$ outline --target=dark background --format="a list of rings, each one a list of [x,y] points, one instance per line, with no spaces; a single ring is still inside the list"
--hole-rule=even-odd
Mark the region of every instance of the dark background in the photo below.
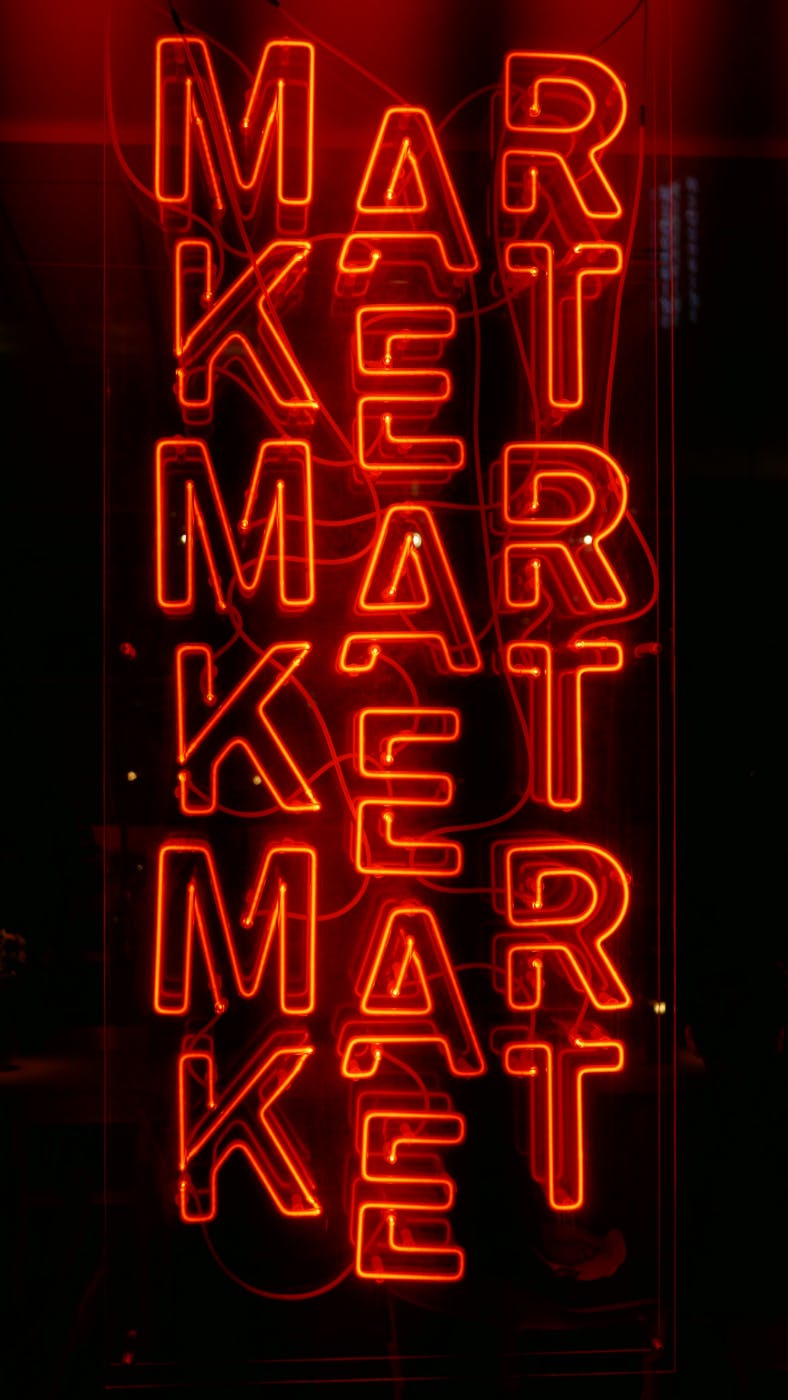
[[[673,179],[698,182],[698,283],[674,324],[675,378],[678,1041],[678,1374],[609,1379],[602,1393],[638,1396],[715,1394],[766,1397],[783,1393],[788,1371],[786,1084],[787,958],[784,905],[786,752],[783,643],[788,472],[784,418],[788,109],[780,78],[788,45],[788,13],[780,1],[690,0],[673,8]],[[14,1010],[2,1006],[13,1068],[2,1072],[2,1301],[8,1393],[92,1395],[103,1355],[102,1246],[105,1207],[102,1089],[102,372],[103,4],[31,0],[2,17],[0,152],[3,301],[0,349],[4,393],[2,499],[3,631],[3,781],[1,925],[27,939],[23,993]],[[543,1381],[547,1395],[588,1392],[590,1382]],[[629,16],[631,4],[601,5],[603,28]],[[535,1383],[508,1378],[500,1393],[534,1393]],[[113,1337],[112,1346],[133,1356],[134,1339]]]

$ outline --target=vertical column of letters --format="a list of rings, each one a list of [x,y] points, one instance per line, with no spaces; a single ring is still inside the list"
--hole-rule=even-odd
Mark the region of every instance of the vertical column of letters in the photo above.
[[[287,302],[307,271],[312,247],[306,233],[313,193],[314,48],[306,42],[271,42],[264,46],[239,124],[229,120],[210,51],[198,37],[160,39],[156,53],[155,191],[170,256],[172,348],[181,432],[160,438],[154,452],[156,595],[159,609],[172,621],[173,779],[183,826],[158,851],[153,1005],[159,1015],[179,1018],[184,1026],[177,1066],[179,1202],[184,1221],[209,1221],[218,1209],[223,1165],[233,1153],[243,1154],[274,1207],[285,1216],[317,1216],[323,1208],[303,1150],[289,1126],[285,1098],[313,1060],[308,1019],[316,1005],[318,850],[313,842],[293,838],[287,821],[317,814],[321,807],[299,751],[298,688],[311,656],[310,613],[315,600],[312,433],[318,400],[284,329]],[[234,775],[245,765],[251,791],[270,802],[271,818],[255,821],[243,900],[223,875],[210,833],[212,817],[244,825],[252,817],[233,808]],[[223,1065],[211,1027],[246,1001],[265,998],[267,1037]],[[257,426],[241,503],[237,457],[222,455],[227,425],[238,408],[226,391],[230,382],[248,400]],[[242,608],[266,609],[282,620],[262,646],[246,633]],[[233,645],[202,639],[219,614]]]
[[[161,434],[152,453],[156,603],[170,637],[171,781],[178,821],[157,848],[152,1010],[180,1028],[173,1092],[177,1104],[178,1200],[184,1222],[209,1222],[220,1208],[224,1163],[240,1153],[279,1215],[326,1218],[318,1144],[296,1130],[302,1093],[329,1073],[347,1090],[351,1165],[345,1176],[348,1251],[359,1279],[455,1282],[467,1265],[451,1221],[458,1186],[446,1165],[474,1133],[445,1086],[486,1074],[486,1043],[464,990],[448,916],[472,839],[482,846],[498,916],[487,970],[508,1017],[490,1038],[504,1074],[528,1081],[529,1167],[551,1211],[580,1210],[588,1193],[588,1099],[625,1066],[625,1042],[611,1030],[633,1004],[623,967],[631,882],[620,858],[583,826],[595,798],[589,718],[604,711],[629,662],[621,625],[633,611],[627,557],[628,476],[593,425],[604,325],[623,278],[622,205],[608,166],[627,112],[621,80],[597,59],[562,53],[509,52],[503,68],[501,153],[491,169],[492,228],[505,304],[530,390],[534,421],[526,434],[496,424],[496,449],[485,462],[459,377],[466,347],[484,344],[474,284],[482,261],[434,122],[425,108],[398,103],[383,110],[357,188],[330,262],[331,311],[344,334],[347,404],[328,405],[288,333],[292,305],[315,294],[314,190],[320,173],[313,45],[291,39],[265,44],[238,120],[229,117],[208,46],[195,36],[160,39],[156,52],[155,194],[170,259],[174,427]],[[513,742],[527,749],[527,767],[513,813],[478,822],[457,817],[466,716],[461,702],[476,677],[498,677],[511,702]],[[326,1033],[320,974],[323,935],[348,986]],[[467,582],[467,540],[483,559],[490,590],[487,625]],[[222,1028],[247,1025],[251,1005],[258,1030],[227,1058]],[[351,895],[326,915],[321,901],[339,868]],[[326,559],[317,540],[352,527],[353,546]],[[231,830],[248,863],[242,878],[224,869]],[[329,564],[342,569],[344,597],[328,596]],[[472,522],[458,551],[457,501]],[[364,498],[365,513],[342,519],[343,504]],[[337,788],[337,811],[324,798],[328,770]],[[327,459],[325,441],[342,442],[343,461]],[[255,425],[244,448],[238,422]]]
[[[590,803],[587,778],[588,718],[605,706],[627,659],[615,625],[629,607],[620,534],[628,503],[626,474],[604,446],[573,435],[571,421],[592,422],[594,386],[588,368],[605,360],[599,346],[600,309],[610,306],[622,274],[622,204],[607,171],[607,159],[626,118],[626,98],[619,77],[597,59],[572,54],[513,52],[505,59],[502,144],[497,181],[497,214],[502,241],[502,274],[516,330],[530,366],[534,413],[533,437],[504,445],[501,465],[502,607],[516,628],[504,648],[504,667],[526,720],[529,742],[529,801],[556,814],[583,813]],[[504,1071],[528,1080],[530,1170],[553,1211],[578,1210],[586,1196],[587,1098],[597,1081],[587,1077],[622,1071],[625,1045],[606,1029],[606,1017],[631,1007],[632,998],[620,971],[617,934],[625,923],[629,901],[629,880],[615,854],[588,840],[528,839],[525,835],[496,845],[494,875],[507,927],[495,938],[495,961],[511,1022],[497,1033]]]

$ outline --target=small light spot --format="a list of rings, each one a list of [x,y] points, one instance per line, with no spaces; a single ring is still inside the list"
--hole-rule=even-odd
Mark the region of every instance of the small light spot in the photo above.
[[[413,547],[416,548],[420,548],[422,544],[422,536],[418,533],[413,533],[411,538]]]
[[[187,540],[187,535],[183,533],[180,537],[180,541],[182,544],[186,544]]]
[[[137,780],[138,775],[136,771],[131,770],[127,772],[127,779],[129,782],[133,782]]]
[[[252,777],[252,783],[257,786],[261,785],[262,779],[259,774],[255,773]]]
[[[657,1001],[653,1003],[653,1009],[655,1014],[660,1015],[666,1014],[667,1006],[664,1001]]]
[[[583,543],[588,546],[592,544],[593,540],[593,536],[590,534],[585,534],[583,537]]]

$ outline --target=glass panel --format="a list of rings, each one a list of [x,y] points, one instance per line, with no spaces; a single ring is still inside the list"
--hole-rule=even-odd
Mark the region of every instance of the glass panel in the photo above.
[[[108,742],[108,1261],[111,1374],[133,1360],[139,1380],[220,1383],[229,1359],[238,1382],[476,1376],[659,1370],[672,1348],[672,1052],[671,339],[675,316],[674,242],[679,198],[690,237],[693,187],[671,177],[664,35],[616,4],[499,3],[466,9],[447,2],[298,7],[184,4],[171,13],[115,0],[106,59],[113,158],[106,179]]]

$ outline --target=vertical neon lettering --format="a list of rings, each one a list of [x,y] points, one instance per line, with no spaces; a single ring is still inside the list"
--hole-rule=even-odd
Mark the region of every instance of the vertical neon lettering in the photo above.
[[[179,772],[178,785],[181,810],[186,814],[207,814],[217,809],[219,773],[228,754],[237,749],[245,753],[251,765],[283,811],[318,810],[320,806],[288,746],[266,712],[268,704],[287,685],[312,648],[308,642],[275,644],[269,647],[222,700],[217,693],[218,667],[211,647],[201,644],[183,644],[176,649],[176,704]],[[203,712],[193,727],[188,718],[196,711]],[[210,712],[208,719],[203,718],[206,707]]]
[[[337,1047],[342,1057],[342,1073],[349,1078],[367,1078],[377,1072],[385,1046],[397,1046],[397,1053],[424,1046],[434,1046],[442,1053],[452,1074],[463,1077],[484,1072],[485,1060],[437,919],[430,908],[410,901],[383,912],[368,946],[356,989],[363,1018],[343,1025]]]
[[[585,1200],[585,1158],[584,1083],[586,1076],[621,1072],[624,1064],[624,1048],[621,1042],[601,1039],[592,1041],[576,1035],[558,1047],[548,1042],[528,1041],[509,1044],[504,1056],[504,1069],[511,1075],[529,1079],[531,1086],[530,1099],[532,1174],[543,1186],[550,1207],[557,1211],[579,1211]]]
[[[181,240],[175,248],[175,314],[176,393],[185,422],[197,425],[210,423],[214,413],[217,372],[231,363],[247,392],[265,415],[299,424],[310,421],[318,402],[287,340],[277,310],[302,273],[312,245],[304,242],[280,241],[268,244],[256,258],[220,295],[216,293],[210,245],[203,240]]]
[[[379,262],[424,259],[429,266],[436,265],[446,273],[467,275],[478,270],[480,263],[465,216],[429,114],[420,107],[391,107],[384,114],[359,188],[353,230],[344,243],[337,262],[344,290],[366,293],[370,276]]]
[[[231,582],[243,598],[251,598],[257,592],[266,560],[275,553],[278,567],[277,603],[284,610],[305,608],[314,601],[315,589],[311,454],[309,443],[290,439],[261,442],[246,494],[236,537],[208,445],[199,439],[173,438],[159,441],[156,446],[156,570],[158,606],[169,615],[187,614],[195,610],[195,553],[200,545],[218,611],[227,609],[227,589]]]
[[[591,641],[576,640],[562,651],[542,642],[512,643],[506,648],[505,659],[507,671],[528,681],[532,763],[533,767],[530,796],[555,808],[577,808],[582,804],[584,792],[582,698],[586,679],[590,676],[621,671],[624,655],[620,644],[602,638]]]
[[[241,930],[254,931],[254,942],[234,934],[211,845],[193,838],[169,841],[161,846],[158,857],[154,991],[154,1008],[159,1014],[182,1015],[191,1011],[195,945],[199,946],[214,1007],[218,1011],[228,1008],[228,986],[247,1000],[258,995],[274,941],[278,939],[278,1009],[285,1015],[304,1015],[315,1009],[317,852],[310,846],[280,845],[267,848],[262,854],[256,878],[239,921]]]
[[[314,50],[312,44],[292,41],[266,43],[240,124],[242,142],[240,154],[232,137],[210,52],[203,40],[192,37],[159,39],[156,50],[155,164],[154,189],[166,225],[189,226],[193,215],[195,161],[199,161],[205,189],[217,213],[223,214],[228,205],[246,220],[255,215],[271,156],[276,162],[275,209],[278,230],[303,231],[313,193]]]
[[[569,197],[589,221],[617,219],[623,213],[620,202],[602,168],[602,156],[623,128],[627,109],[624,86],[610,67],[590,56],[525,51],[506,55],[504,109],[508,144],[503,156],[502,187],[503,208],[518,213],[535,212],[541,184],[556,188],[561,203]]]
[[[590,615],[627,606],[627,594],[617,570],[608,558],[607,544],[620,524],[627,506],[627,484],[620,466],[608,453],[586,443],[509,443],[503,453],[503,515],[507,529],[504,556],[505,603],[514,610],[539,607],[543,592],[542,573],[549,574],[550,583],[557,591],[556,598],[573,613]]]
[[[216,1090],[216,1062],[210,1037],[204,1047],[184,1049],[178,1061],[180,1196],[182,1219],[191,1222],[211,1221],[217,1213],[217,1179],[226,1160],[234,1152],[243,1154],[281,1215],[320,1215],[321,1208],[310,1176],[289,1133],[274,1106],[304,1068],[314,1049],[302,1038],[287,1040],[280,1035],[253,1057],[221,1095]]]
[[[390,786],[396,795],[361,799],[357,804],[353,853],[356,869],[362,874],[413,874],[437,876],[454,876],[462,869],[462,848],[458,842],[430,839],[402,826],[400,815],[449,806],[454,798],[454,781],[447,773],[404,768],[402,759],[414,745],[455,742],[460,733],[460,716],[458,710],[417,707],[394,707],[362,710],[357,715],[357,746],[359,775]]]
[[[380,1280],[453,1281],[464,1276],[465,1252],[452,1243],[445,1216],[454,1202],[456,1190],[453,1180],[444,1172],[440,1158],[430,1149],[462,1143],[465,1136],[465,1119],[456,1112],[405,1103],[363,1113],[361,1124],[360,1178],[354,1196],[355,1267],[358,1277]]]
[[[393,505],[384,513],[360,587],[355,609],[370,630],[346,635],[338,657],[339,670],[356,673],[372,670],[381,651],[387,651],[393,646],[427,646],[439,669],[460,674],[476,672],[482,669],[482,660],[469,618],[434,515],[428,507]],[[393,613],[398,626],[386,626]],[[376,617],[380,631],[374,628]]]
[[[551,841],[515,843],[505,849],[505,891],[507,923],[516,934],[502,937],[507,957],[507,1000],[512,1009],[532,1009],[542,1001],[529,991],[521,1000],[522,973],[529,964],[559,964],[573,986],[599,1010],[624,1009],[633,1003],[622,977],[608,953],[606,945],[623,924],[629,905],[629,881],[619,861],[603,848],[586,843]]]
[[[623,263],[622,249],[618,244],[598,242],[575,243],[557,260],[553,246],[546,242],[510,241],[505,248],[505,266],[515,287],[530,288],[537,299],[536,314],[541,329],[539,362],[546,401],[551,408],[563,411],[581,408],[586,400],[585,379],[585,328],[584,305],[599,295],[602,280],[620,275]]]

